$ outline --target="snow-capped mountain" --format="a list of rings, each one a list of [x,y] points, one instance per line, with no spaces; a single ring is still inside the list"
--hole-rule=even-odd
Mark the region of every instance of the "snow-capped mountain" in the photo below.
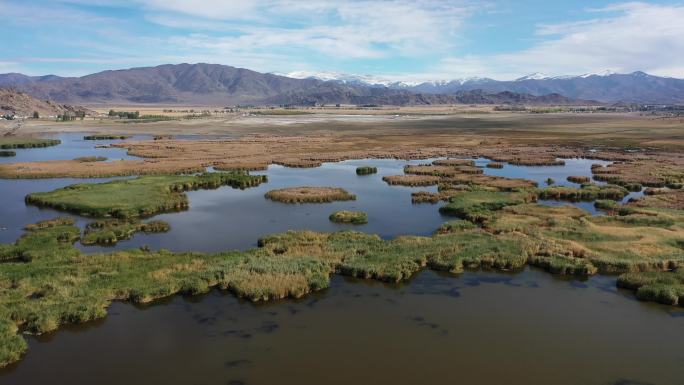
[[[515,79],[515,81],[538,80],[543,80],[556,79],[554,80],[562,79],[585,78],[592,76],[608,76],[613,75],[618,73],[608,69],[599,72],[591,73],[587,73],[580,75],[567,75],[551,76],[543,73],[537,72]]]
[[[287,73],[274,73],[274,74],[297,79],[314,79],[324,81],[332,81],[344,84],[377,87],[385,87],[395,89],[409,89],[416,92],[433,93],[444,93],[444,90],[449,90],[458,91],[458,88],[465,85],[476,85],[494,81],[493,79],[478,77],[468,77],[456,79],[446,80],[414,81],[398,81],[375,75],[362,75],[331,72],[296,71]]]
[[[536,72],[531,74],[515,79],[515,81],[536,80],[548,79],[552,77],[550,76],[540,72]]]
[[[334,72],[295,71],[283,74],[277,73],[279,75],[297,79],[315,79],[323,81],[335,81],[345,84],[371,86],[394,87],[409,87],[417,83],[405,82],[398,82],[372,75],[363,75],[349,74]]]
[[[332,81],[357,86],[383,87],[425,94],[451,94],[461,91],[481,90],[494,93],[506,91],[536,95],[556,93],[572,98],[610,102],[665,103],[684,103],[684,80],[650,75],[640,71],[621,75],[609,69],[599,72],[571,75],[553,76],[537,72],[509,81],[500,81],[488,78],[472,77],[449,80],[417,81],[399,81],[373,75],[358,75],[328,72],[311,72],[301,71],[285,74],[285,76],[301,79],[311,78],[326,81]]]
[[[501,81],[485,78],[467,78],[445,81],[403,82],[378,76],[361,76],[332,73],[290,73],[293,78],[222,65],[201,63],[191,64],[183,63],[101,72],[77,78],[53,76],[28,76],[14,73],[0,74],[0,88],[12,88],[43,100],[52,100],[70,104],[111,102],[156,103],[241,103],[287,104],[307,105],[313,103],[386,104],[495,103],[511,102],[549,103],[564,104],[579,100],[595,100],[603,102],[623,102],[669,104],[684,103],[684,79],[654,76],[639,71],[627,74],[605,72],[576,76],[550,77],[538,74],[527,76],[523,80]]]

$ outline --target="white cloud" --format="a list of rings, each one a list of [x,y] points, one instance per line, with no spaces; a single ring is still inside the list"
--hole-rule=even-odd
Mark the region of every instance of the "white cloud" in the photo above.
[[[477,67],[485,74],[496,78],[509,79],[536,71],[551,74],[579,74],[611,69],[617,72],[630,72],[639,70],[659,75],[684,77],[684,5],[658,5],[642,3],[624,3],[590,11],[595,18],[578,22],[538,26],[537,35],[545,39],[528,49],[516,52],[468,58],[447,58],[432,69],[435,73],[444,72],[454,75],[468,72],[469,68]]]
[[[203,0],[192,2],[176,1],[146,0],[146,8],[158,12],[148,17],[150,21],[171,27],[225,32],[221,35],[207,33],[172,37],[175,42],[190,42],[226,52],[230,50],[259,49],[305,48],[337,59],[376,58],[392,55],[414,56],[425,52],[452,48],[458,40],[455,35],[461,26],[462,20],[473,12],[474,8],[459,2],[444,2],[431,0],[415,1],[402,0],[388,1],[374,0],[350,2],[338,2],[322,0],[306,1],[273,0],[257,2],[240,1],[225,3]]]
[[[50,62],[75,63],[73,71],[185,61],[199,61],[242,66],[260,71],[339,70],[344,67],[367,68],[366,72],[397,80],[429,80],[479,76],[500,79],[511,79],[533,72],[543,72],[552,75],[579,74],[609,69],[620,72],[640,70],[659,75],[684,77],[684,5],[660,5],[645,3],[617,3],[600,9],[585,9],[586,19],[564,23],[538,25],[534,34],[534,43],[526,49],[480,55],[465,52],[470,28],[493,28],[465,22],[475,14],[500,10],[487,3],[476,3],[471,0],[444,1],[434,0],[364,0],[354,1],[308,0],[217,1],[213,0],[60,0],[50,8],[30,2],[19,4],[0,0],[8,25],[42,27],[55,32],[38,34],[37,41],[47,47],[64,47],[65,57],[55,51],[31,59],[31,51],[11,50],[19,57],[4,57],[3,61],[29,67],[32,62]],[[119,7],[138,11],[143,20],[116,16],[118,12],[97,12],[83,5]],[[405,60],[422,65],[428,60],[434,60],[434,65],[412,69],[400,64]],[[403,68],[409,73],[392,73],[390,68]],[[165,27],[156,30],[144,21]]]

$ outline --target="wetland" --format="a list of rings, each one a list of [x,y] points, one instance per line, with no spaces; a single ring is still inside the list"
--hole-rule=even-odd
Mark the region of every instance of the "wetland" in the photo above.
[[[597,150],[570,143],[561,146],[443,145],[431,145],[319,152],[329,138],[312,136],[298,144],[284,136],[219,139],[133,137],[122,141],[117,133],[86,142],[82,133],[60,134],[58,146],[36,149],[18,148],[16,158],[2,159],[0,217],[1,355],[6,368],[0,371],[2,383],[37,383],[56,375],[67,375],[76,383],[92,383],[113,359],[128,364],[104,380],[115,384],[139,371],[149,371],[167,383],[189,383],[202,373],[203,383],[349,383],[360,375],[375,382],[430,383],[429,377],[472,383],[499,383],[678,384],[680,377],[684,286],[680,268],[684,260],[684,224],[681,155],[663,150],[630,153],[611,146]],[[274,156],[244,156],[231,152],[241,145],[282,150]],[[75,364],[56,366],[59,354],[68,356]],[[315,369],[301,372],[303,362],[313,362]],[[430,376],[416,368],[430,366]],[[494,365],[506,370],[484,370]],[[337,370],[341,361],[348,370]]]

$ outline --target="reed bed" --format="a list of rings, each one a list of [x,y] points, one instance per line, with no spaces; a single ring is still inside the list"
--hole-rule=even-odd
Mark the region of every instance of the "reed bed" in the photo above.
[[[377,167],[367,166],[361,166],[356,168],[356,174],[359,175],[368,175],[377,173]]]
[[[552,158],[548,158],[534,154],[530,154],[526,156],[506,155],[500,155],[490,156],[490,159],[495,162],[503,163],[507,163],[512,165],[523,166],[560,166],[565,165],[565,161],[561,159]]]
[[[556,186],[544,188],[539,190],[539,198],[542,199],[565,200],[576,201],[593,201],[599,199],[606,199],[619,200],[625,197],[629,193],[625,188],[615,185],[607,185],[601,186],[590,184],[585,184],[579,188],[563,186]]]
[[[444,177],[447,176],[453,176],[461,173],[456,167],[450,166],[445,166],[426,164],[421,165],[406,165],[403,170],[405,174],[410,175],[427,175]]]
[[[0,153],[0,157],[14,157],[16,156],[16,152],[14,151],[5,150],[1,150]]]
[[[353,211],[341,210],[333,213],[329,216],[329,220],[336,223],[357,224],[364,224],[368,223],[368,216],[365,212],[357,211]]]
[[[504,168],[504,164],[499,162],[490,162],[486,164],[487,169],[488,168],[497,169],[502,169]]]
[[[678,306],[684,306],[684,269],[679,269],[675,271],[647,272],[639,272],[623,274],[618,278],[617,283],[618,287],[635,291],[636,297],[641,300],[656,302],[669,305]]]
[[[586,184],[591,182],[591,178],[590,177],[582,176],[568,176],[567,179],[570,183],[571,182],[579,184]]]
[[[457,194],[463,190],[450,189],[446,189],[435,193],[423,191],[415,192],[411,194],[413,204],[428,203],[437,203],[441,201],[447,201],[453,196]]]
[[[304,159],[281,159],[279,160],[275,160],[271,163],[286,167],[293,168],[314,168],[322,166],[322,162],[316,160]]]
[[[617,211],[620,207],[619,203],[613,200],[605,199],[599,199],[594,202],[594,207],[598,209],[609,211]]]
[[[467,192],[462,192],[451,197],[448,204],[440,208],[440,213],[466,219],[472,222],[480,223],[492,218],[495,211],[499,210],[507,206],[516,205],[528,202],[534,201],[536,196],[532,193],[514,193],[483,191],[471,191]]]
[[[106,161],[107,159],[106,157],[98,156],[88,156],[84,157],[78,157],[73,160],[81,163],[100,162]]]
[[[146,234],[168,232],[171,226],[166,222],[162,221],[152,221],[143,223],[135,221],[126,221],[110,220],[108,221],[97,221],[89,223],[86,227],[80,241],[84,245],[95,245],[112,246],[122,240],[129,239],[133,237],[135,233],[142,232]]]
[[[269,164],[260,162],[232,162],[230,163],[218,163],[213,166],[215,170],[222,171],[262,171],[267,170]]]
[[[83,140],[90,140],[94,141],[105,140],[123,140],[127,139],[131,137],[130,135],[88,135],[83,137]]]
[[[25,203],[45,207],[49,207],[59,210],[73,212],[79,215],[97,217],[133,218],[153,215],[160,212],[188,209],[188,200],[184,192],[199,189],[212,189],[224,186],[243,189],[256,186],[266,181],[266,176],[252,176],[246,173],[234,172],[232,173],[207,173],[191,176],[174,175],[154,176],[145,176],[130,180],[120,180],[96,184],[76,184],[48,192],[35,193],[27,195],[25,199]]]
[[[501,191],[507,191],[512,192],[535,188],[537,186],[536,182],[530,180],[515,178],[508,178],[495,176],[472,174],[461,174],[448,177],[442,178],[440,182],[446,186],[468,185],[480,188],[489,188]]]
[[[37,148],[41,148],[59,145],[61,142],[60,140],[50,139],[44,139],[28,137],[0,137],[0,149],[20,149]]]
[[[265,194],[265,198],[275,201],[285,203],[329,203],[335,201],[342,201],[355,200],[356,196],[341,188],[327,187],[314,187],[304,186],[302,187],[295,187],[272,190]]]
[[[482,168],[474,166],[457,166],[456,168],[460,173],[473,175],[476,174],[482,174],[485,172]]]
[[[27,225],[24,229],[28,231],[33,231],[45,229],[53,227],[62,226],[69,226],[74,224],[75,222],[74,218],[70,217],[58,217],[49,220],[45,220],[32,224]]]
[[[433,165],[440,166],[451,166],[449,167],[458,166],[475,166],[475,161],[470,159],[442,159],[440,160],[436,160],[432,162]]]
[[[383,177],[383,181],[390,185],[398,185],[415,187],[418,186],[427,186],[436,185],[440,182],[441,178],[437,176],[431,175],[398,175],[394,176],[387,176]]]

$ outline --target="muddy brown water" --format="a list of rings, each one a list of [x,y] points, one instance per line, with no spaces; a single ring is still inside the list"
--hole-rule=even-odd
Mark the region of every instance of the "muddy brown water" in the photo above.
[[[684,310],[635,301],[630,294],[618,290],[612,277],[594,277],[586,281],[563,280],[538,270],[528,269],[515,273],[469,272],[457,277],[425,271],[403,285],[390,285],[335,276],[330,289],[300,299],[257,305],[241,301],[230,294],[217,291],[201,296],[171,298],[143,308],[115,302],[107,319],[88,324],[68,327],[49,335],[29,339],[29,351],[24,360],[0,372],[0,383],[10,385],[55,383],[82,384],[279,384],[523,384],[592,385],[681,384],[684,373]]]

